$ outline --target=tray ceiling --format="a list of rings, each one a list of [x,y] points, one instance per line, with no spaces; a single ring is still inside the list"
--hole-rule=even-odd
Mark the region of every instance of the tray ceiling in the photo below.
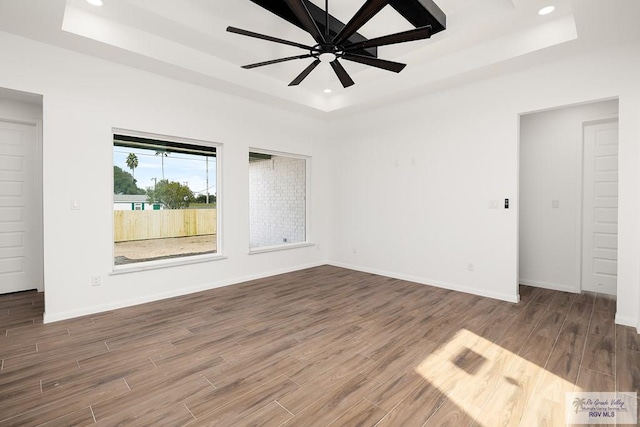
[[[489,76],[605,45],[639,38],[640,1],[629,0],[434,0],[447,16],[447,29],[426,40],[379,48],[379,57],[408,64],[400,75],[354,63],[342,63],[357,84],[347,89],[342,88],[328,64],[321,64],[299,87],[287,87],[288,83],[306,67],[310,60],[299,60],[248,70],[240,69],[241,65],[306,53],[296,48],[240,36],[224,31],[229,25],[305,44],[315,44],[309,34],[248,0],[105,0],[102,7],[91,6],[84,0],[4,0],[0,5],[0,30],[13,33],[236,95],[275,105],[321,115],[347,109],[365,108]],[[372,38],[414,28],[406,20],[388,5],[358,32],[366,37]],[[346,23],[363,4],[363,0],[331,0],[329,13]],[[551,3],[557,8],[551,15],[539,16],[538,9]],[[323,9],[325,0],[311,0]]]

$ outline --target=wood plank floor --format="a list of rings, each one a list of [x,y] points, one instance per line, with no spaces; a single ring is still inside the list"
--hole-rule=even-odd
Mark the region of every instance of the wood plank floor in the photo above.
[[[0,296],[0,426],[124,425],[129,426],[421,426],[564,426],[565,391],[605,391],[640,392],[640,337],[633,328],[614,325],[615,301],[596,294],[577,295],[521,286],[521,303],[513,304],[329,266],[325,266],[43,326],[43,295],[31,292]]]

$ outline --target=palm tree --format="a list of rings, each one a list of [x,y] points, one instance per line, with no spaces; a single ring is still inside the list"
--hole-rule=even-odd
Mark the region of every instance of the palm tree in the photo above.
[[[155,154],[157,156],[161,156],[162,166],[162,177],[163,181],[165,179],[164,170],[164,158],[168,156],[170,154],[166,151],[156,151]]]
[[[127,166],[132,170],[132,175],[135,181],[135,168],[137,168],[139,163],[137,156],[133,153],[130,153],[127,158],[126,161]]]

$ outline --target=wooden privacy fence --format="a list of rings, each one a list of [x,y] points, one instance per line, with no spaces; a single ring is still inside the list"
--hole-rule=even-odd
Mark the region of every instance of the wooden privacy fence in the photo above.
[[[138,210],[114,211],[114,226],[115,242],[191,236],[217,234],[217,209],[176,209],[174,210],[152,210],[146,211]]]

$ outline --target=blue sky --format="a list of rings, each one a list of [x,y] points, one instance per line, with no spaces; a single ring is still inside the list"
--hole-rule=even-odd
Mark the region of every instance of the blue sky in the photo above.
[[[205,157],[196,155],[177,153],[170,153],[164,159],[164,173],[165,179],[182,183],[188,183],[189,188],[196,194],[206,194],[206,166]],[[147,150],[115,146],[113,156],[114,166],[117,166],[130,173],[132,172],[126,164],[126,159],[129,153],[134,153],[138,158],[138,166],[135,170],[134,176],[137,182],[138,187],[145,189],[154,186],[153,178],[162,179],[162,160],[160,156],[156,156],[154,150]],[[216,194],[216,158],[209,157],[208,165],[209,185],[209,195]]]

